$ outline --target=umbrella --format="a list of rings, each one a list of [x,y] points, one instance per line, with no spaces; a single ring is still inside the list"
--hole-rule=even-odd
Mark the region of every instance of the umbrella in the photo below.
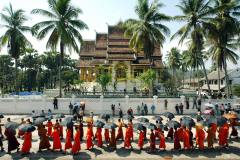
[[[155,124],[151,123],[147,123],[146,125],[145,123],[145,127],[149,128],[147,129],[155,130],[157,128]]]
[[[0,114],[0,118],[4,118],[4,115]]]
[[[19,126],[18,129],[24,132],[32,132],[37,129],[32,125],[30,124],[23,124]]]
[[[101,114],[100,117],[102,119],[110,119],[110,115],[108,114]]]
[[[226,118],[221,116],[222,117],[217,117],[217,125],[220,126],[225,125],[223,124],[227,123],[227,119]]]
[[[91,117],[87,117],[86,120],[87,123],[93,123],[93,118]]]
[[[107,129],[114,129],[118,127],[115,123],[108,123],[104,125],[104,128]]]
[[[206,103],[205,106],[208,107],[214,108],[215,106],[214,105],[210,103]]]
[[[101,121],[98,120],[94,122],[93,125],[94,127],[101,128],[105,125],[105,123]]]
[[[125,115],[124,117],[123,115],[123,119],[127,120],[131,120],[135,117],[131,115]]]
[[[56,116],[55,114],[55,119],[65,118],[64,117],[66,116],[63,114],[57,114]]]
[[[160,116],[156,116],[152,119],[155,119],[157,121],[162,121],[164,119]]]
[[[205,119],[200,115],[192,115],[191,117],[196,119],[197,121],[201,121]]]
[[[170,119],[173,119],[175,117],[173,113],[169,112],[167,112],[163,113],[164,116]]]
[[[53,116],[52,115],[48,115],[44,117],[49,120],[53,119]]]
[[[64,121],[71,122],[73,121],[73,117],[66,117],[64,120]]]
[[[235,113],[228,113],[226,114],[225,114],[222,116],[228,119],[238,119],[238,115]]]
[[[205,121],[207,124],[211,124],[212,123],[217,124],[217,118],[214,116],[209,115],[211,116],[207,116],[205,117]]]
[[[65,120],[61,122],[61,125],[66,126],[68,128],[70,128],[74,126],[74,125],[73,121],[67,121]]]
[[[191,117],[185,116],[181,118],[180,121],[185,120],[194,121]]]
[[[147,123],[149,122],[149,119],[143,117],[136,119],[140,122]]]
[[[179,122],[171,120],[172,121],[168,121],[166,125],[170,128],[179,128],[181,125]]]
[[[144,125],[141,123],[135,123],[134,125],[133,123],[133,128],[136,130],[143,130],[144,129]]]
[[[45,117],[45,115],[41,113],[35,113],[32,117],[32,118]]]
[[[46,122],[46,118],[40,117],[36,119],[35,119],[34,123],[35,125],[39,125],[43,123],[45,120]]]
[[[207,109],[203,111],[203,114],[208,115],[213,115],[213,112],[215,112],[211,109]]]
[[[5,128],[9,129],[13,129],[13,130],[17,129],[20,124],[19,124],[15,122],[8,122],[4,125],[5,127]]]
[[[186,119],[182,119],[181,122],[182,125],[187,127],[191,127],[195,126],[195,121],[194,123],[193,119],[184,118]]]

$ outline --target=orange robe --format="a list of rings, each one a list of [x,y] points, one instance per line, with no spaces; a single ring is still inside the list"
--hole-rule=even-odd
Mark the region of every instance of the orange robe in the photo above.
[[[164,149],[165,151],[166,147],[166,144],[164,134],[161,130],[159,133],[159,138],[160,142],[159,147],[160,149]]]
[[[48,127],[48,136],[51,136],[52,134],[52,129],[53,125],[52,122],[47,122],[46,127]]]
[[[174,129],[172,128],[170,128],[167,135],[167,138],[169,138],[173,139],[174,133]]]
[[[179,137],[179,135],[178,131],[180,130],[175,130],[174,135],[174,149],[177,150],[181,149],[181,146],[180,141],[178,135]]]
[[[199,147],[199,149],[203,150],[204,148],[204,144],[205,134],[204,130],[200,128],[196,128],[196,143]]]
[[[211,127],[214,135],[214,139],[216,139],[217,125],[218,124],[211,123]]]
[[[213,147],[214,139],[214,132],[212,127],[209,127],[207,131],[208,135],[207,133],[207,137],[208,147],[211,148]]]
[[[55,130],[53,131],[51,136],[53,139],[53,150],[61,149],[59,150],[63,149],[62,148],[60,139],[58,130],[57,129],[53,129]]]
[[[219,144],[220,146],[224,146],[228,144],[227,139],[228,137],[229,127],[227,123],[225,124],[219,128]]]
[[[190,141],[190,135],[188,130],[187,129],[183,129],[182,132],[182,136],[184,147],[184,149],[190,149],[191,148]]]
[[[107,129],[106,128],[104,134],[105,140],[108,144],[110,140],[109,130]]]
[[[129,127],[130,136],[133,141],[133,124],[130,124]]]
[[[71,137],[72,133],[70,129],[67,129],[66,132],[65,146],[65,151],[68,149],[72,148],[72,142]]]
[[[72,147],[72,153],[74,154],[78,153],[81,149],[80,138],[80,130],[77,130],[76,134],[75,132],[74,143]]]
[[[126,131],[124,143],[124,147],[128,147],[126,148],[132,147],[131,144],[131,133],[129,132],[131,132],[129,128],[127,128]]]
[[[178,135],[179,141],[183,141],[183,128],[181,126],[178,130],[177,134],[178,132]]]
[[[97,145],[98,147],[102,147],[103,144],[102,139],[102,128],[97,128],[96,136],[97,138]]]
[[[139,148],[142,149],[144,144],[144,136],[145,138],[144,133],[143,131],[140,131],[139,135],[138,144]]]
[[[93,135],[92,128],[90,125],[87,130],[86,139],[87,150],[88,149],[89,149],[93,148],[94,144],[93,145],[92,139]]]
[[[60,137],[63,138],[63,127],[64,126],[60,125],[59,126]]]
[[[121,123],[119,123],[118,127],[118,131],[117,135],[116,140],[121,139],[123,140],[124,138],[123,131],[122,126],[123,128],[123,124]]]
[[[25,132],[24,136],[24,140],[23,145],[21,151],[24,153],[29,153],[30,151],[30,149],[32,145],[31,140],[32,142],[32,133],[30,132]]]
[[[150,148],[151,150],[155,150],[156,146],[155,144],[155,140],[156,138],[154,133],[151,133],[150,136]]]

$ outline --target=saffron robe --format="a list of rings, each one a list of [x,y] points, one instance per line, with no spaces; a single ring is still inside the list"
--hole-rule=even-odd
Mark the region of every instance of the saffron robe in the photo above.
[[[51,136],[53,139],[53,150],[61,149],[60,150],[62,149],[60,138],[59,133],[57,129],[53,129],[55,130],[53,131]]]
[[[181,126],[178,130],[178,135],[179,141],[183,141],[183,128]]]
[[[199,128],[196,127],[196,143],[199,147],[199,149],[203,150],[204,149],[204,145],[205,133],[203,129]]]
[[[214,132],[212,127],[209,127],[207,131],[207,137],[208,147],[211,148],[213,147],[214,141]]]
[[[218,125],[214,123],[210,123],[212,124],[210,125],[212,129],[214,135],[214,139],[216,139],[217,126]]]
[[[24,140],[21,151],[24,153],[29,153],[32,145],[31,140],[32,142],[32,133],[30,132],[25,132],[24,136]]]
[[[190,149],[191,148],[190,144],[190,140],[189,142],[190,138],[189,131],[187,129],[183,129],[183,136],[182,134],[183,138],[182,136],[183,140],[184,149]]]
[[[109,143],[110,140],[109,131],[108,129],[105,129],[104,135],[106,143]]]
[[[59,129],[60,137],[63,138],[63,126],[61,125],[59,125]]]
[[[139,134],[138,145],[140,149],[142,149],[144,144],[144,132],[142,131],[141,130]]]
[[[230,135],[230,136],[237,137],[238,137],[238,132],[236,128],[234,126],[238,125],[238,124],[235,119],[233,120],[232,120],[230,124],[232,129],[232,131]]]
[[[65,151],[68,149],[72,148],[72,141],[71,137],[72,133],[70,129],[67,129],[66,132],[65,146]]]
[[[129,128],[127,128],[126,131],[124,143],[124,147],[128,147],[126,148],[132,147],[131,144],[131,132]]]
[[[97,138],[97,145],[98,147],[102,147],[103,144],[102,139],[102,128],[97,128],[96,136]]]
[[[74,143],[72,147],[72,153],[74,154],[78,153],[81,149],[80,138],[80,134],[81,136],[80,130],[77,130],[76,134],[75,132]]]
[[[120,122],[118,126],[118,131],[116,139],[118,140],[121,139],[123,140],[124,138],[123,131],[122,126],[123,128],[123,124]]]
[[[164,134],[161,130],[159,133],[159,138],[160,142],[159,147],[160,149],[164,149],[165,151],[166,147],[166,144]]]
[[[52,129],[53,125],[51,121],[49,122],[47,122],[46,127],[48,127],[48,136],[51,136],[52,134]]]
[[[17,149],[19,146],[20,145],[15,136],[16,132],[15,130],[9,129],[5,129],[5,132],[4,133],[8,141],[8,152],[12,152],[10,151]]]
[[[150,149],[153,150],[156,148],[155,141],[155,134],[152,132],[150,135]]]
[[[87,150],[88,149],[89,149],[93,148],[94,144],[93,145],[92,139],[93,135],[92,128],[90,125],[87,130],[86,139]]]
[[[174,149],[177,150],[181,149],[181,146],[179,138],[179,134],[178,131],[180,130],[175,130],[174,135]]]
[[[115,129],[112,129],[111,133],[111,137],[109,146],[114,149],[116,149],[116,142],[115,133]]]
[[[44,128],[39,128],[38,130],[38,134],[40,138],[39,149],[39,150],[44,149],[49,149],[51,147],[48,136],[47,135],[47,130]]]
[[[228,136],[229,127],[227,123],[225,124],[219,128],[219,136],[218,134],[219,138],[219,144],[220,146],[224,146],[228,144],[227,140]]]
[[[133,140],[133,124],[131,122],[129,125],[129,129],[131,140]]]
[[[173,128],[170,128],[167,135],[167,138],[169,138],[173,139],[174,132]]]

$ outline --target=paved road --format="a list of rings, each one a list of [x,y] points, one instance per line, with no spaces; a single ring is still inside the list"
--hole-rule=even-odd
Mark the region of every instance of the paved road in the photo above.
[[[81,144],[82,149],[79,155],[73,157],[70,153],[64,154],[57,152],[46,151],[38,153],[38,149],[39,139],[36,132],[33,133],[33,141],[31,150],[32,154],[22,157],[20,153],[13,152],[10,156],[4,152],[0,152],[0,159],[8,160],[9,159],[17,159],[15,160],[22,159],[37,160],[44,159],[69,160],[74,159],[72,160],[83,159],[100,159],[104,160],[125,159],[127,160],[144,159],[148,160],[153,159],[184,159],[182,160],[189,159],[224,159],[228,160],[233,159],[240,159],[240,140],[232,139],[230,141],[230,149],[221,149],[217,148],[217,141],[215,144],[216,149],[212,150],[207,149],[203,151],[193,150],[195,151],[172,151],[173,146],[173,142],[169,140],[167,142],[167,151],[157,151],[154,153],[149,153],[148,150],[149,143],[146,140],[143,151],[139,151],[137,145],[137,139],[138,135],[137,133],[133,134],[136,141],[133,142],[133,150],[127,150],[123,148],[123,143],[118,141],[117,151],[111,151],[105,144],[103,148],[97,147],[90,151],[86,150],[85,140]],[[28,117],[23,115],[15,116],[10,116],[13,121],[19,122],[21,117]],[[4,148],[7,149],[7,144],[4,140]],[[18,139],[21,145],[23,143],[23,139]],[[175,119],[179,120],[180,116],[177,116]],[[64,146],[64,139],[62,142],[62,146]],[[146,116],[150,119],[151,119],[151,116]],[[6,118],[2,121],[5,122]],[[158,140],[156,144],[159,144]],[[166,120],[164,118],[164,123]],[[113,120],[116,121],[116,119]]]

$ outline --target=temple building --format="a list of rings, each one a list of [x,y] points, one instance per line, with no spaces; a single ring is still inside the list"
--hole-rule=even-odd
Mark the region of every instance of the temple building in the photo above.
[[[160,46],[156,46],[152,58],[152,65],[148,59],[144,58],[144,52],[136,53],[129,47],[129,43],[130,39],[124,36],[124,29],[117,26],[108,26],[108,33],[96,33],[96,40],[84,40],[81,47],[80,54],[79,64],[78,64],[80,75],[80,79],[86,82],[94,82],[96,77],[96,70],[99,65],[106,66],[107,70],[105,71],[111,73],[112,79],[112,83],[124,84],[123,88],[128,87],[136,86],[136,77],[151,67],[153,69],[157,71],[157,78],[159,73],[159,70],[162,66],[162,56]]]

